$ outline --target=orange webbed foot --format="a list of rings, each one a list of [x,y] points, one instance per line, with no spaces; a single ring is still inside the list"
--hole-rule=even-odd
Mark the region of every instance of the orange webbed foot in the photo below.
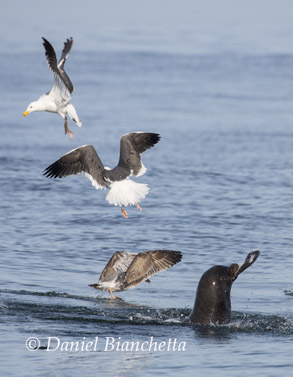
[[[128,217],[127,212],[124,210],[125,209],[121,207],[121,210],[126,220]]]

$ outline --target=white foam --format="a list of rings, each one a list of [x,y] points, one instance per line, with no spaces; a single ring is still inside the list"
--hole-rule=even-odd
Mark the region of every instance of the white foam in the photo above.
[[[144,199],[149,192],[149,188],[147,184],[143,184],[135,182],[130,179],[125,180],[112,182],[109,186],[110,190],[105,199],[111,204],[118,206],[123,206],[134,205]]]

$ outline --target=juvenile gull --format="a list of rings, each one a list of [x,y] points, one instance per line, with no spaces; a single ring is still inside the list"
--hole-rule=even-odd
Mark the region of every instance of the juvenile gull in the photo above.
[[[148,194],[149,188],[147,184],[140,184],[128,178],[131,176],[141,176],[147,171],[141,160],[140,155],[148,149],[154,146],[160,139],[160,135],[155,133],[139,132],[126,134],[120,138],[120,158],[117,166],[113,169],[105,168],[94,148],[92,145],[87,145],[81,146],[69,152],[63,156],[44,170],[44,175],[51,178],[61,178],[65,176],[75,175],[82,173],[91,181],[93,186],[97,189],[108,188],[109,192],[105,198],[109,203],[120,207],[125,218],[129,218],[123,206],[134,205],[141,211],[141,207],[137,204]]]
[[[120,251],[115,252],[100,275],[98,283],[89,285],[91,287],[109,292],[112,298],[116,298],[113,294],[113,292],[124,291],[135,287],[145,281],[150,283],[149,278],[159,272],[168,269],[182,260],[182,255],[180,251],[164,250],[155,250],[153,251],[147,251],[139,253],[131,253]]]
[[[64,70],[64,65],[68,57],[72,47],[73,42],[72,38],[66,40],[59,62],[57,62],[56,54],[51,44],[44,38],[42,38],[49,69],[50,69],[54,76],[55,80],[52,88],[48,93],[44,94],[36,101],[29,104],[27,109],[23,114],[23,116],[36,111],[45,111],[59,114],[65,121],[64,127],[66,135],[68,133],[70,140],[73,136],[73,132],[68,127],[66,114],[80,127],[83,125],[79,118],[73,105],[69,102],[71,98],[71,93],[73,92],[74,88],[70,79]]]

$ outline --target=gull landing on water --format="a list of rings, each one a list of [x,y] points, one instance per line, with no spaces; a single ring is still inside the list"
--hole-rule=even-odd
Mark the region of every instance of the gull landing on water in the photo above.
[[[135,182],[128,177],[133,176],[141,176],[147,171],[141,160],[140,155],[148,149],[154,146],[160,139],[160,135],[155,133],[139,132],[126,134],[120,138],[120,158],[117,166],[111,170],[104,167],[97,153],[92,145],[87,145],[81,146],[69,152],[63,156],[44,170],[44,175],[51,178],[61,178],[65,176],[74,175],[82,173],[91,181],[93,186],[97,189],[109,188],[109,192],[106,197],[107,201],[115,206],[120,206],[124,217],[129,218],[123,206],[134,205],[141,211],[141,208],[138,203],[148,194],[149,190],[148,185]]]
[[[109,292],[111,298],[116,299],[112,292],[124,291],[135,287],[145,281],[150,283],[149,278],[159,272],[168,269],[182,260],[182,255],[180,251],[164,250],[155,250],[153,251],[147,251],[139,253],[132,253],[117,251],[111,258],[100,275],[98,283],[89,285],[91,287]]]
[[[32,112],[41,111],[53,112],[59,114],[65,121],[64,127],[66,135],[68,133],[70,140],[73,136],[73,132],[69,129],[66,115],[68,114],[71,119],[80,127],[83,125],[79,118],[73,105],[69,102],[71,98],[71,94],[74,89],[71,81],[64,70],[64,65],[68,57],[72,47],[73,42],[72,38],[66,40],[59,62],[57,63],[57,58],[53,46],[44,38],[42,38],[49,69],[52,71],[55,79],[52,89],[48,93],[44,94],[36,101],[30,103],[27,109],[23,114],[25,116]]]

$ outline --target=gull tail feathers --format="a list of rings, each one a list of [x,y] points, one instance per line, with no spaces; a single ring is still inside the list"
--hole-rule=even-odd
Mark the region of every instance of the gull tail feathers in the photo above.
[[[82,123],[78,116],[76,111],[74,107],[70,102],[68,105],[67,103],[67,113],[71,119],[75,122],[77,126],[81,127],[82,125]]]
[[[89,288],[90,287],[97,289],[102,289],[102,287],[98,284],[100,283],[96,283],[94,284],[89,284]]]
[[[120,181],[112,182],[111,181],[109,193],[107,194],[106,199],[109,203],[115,206],[124,206],[135,205],[145,198],[149,191],[149,188],[147,184],[138,183],[128,179]]]

